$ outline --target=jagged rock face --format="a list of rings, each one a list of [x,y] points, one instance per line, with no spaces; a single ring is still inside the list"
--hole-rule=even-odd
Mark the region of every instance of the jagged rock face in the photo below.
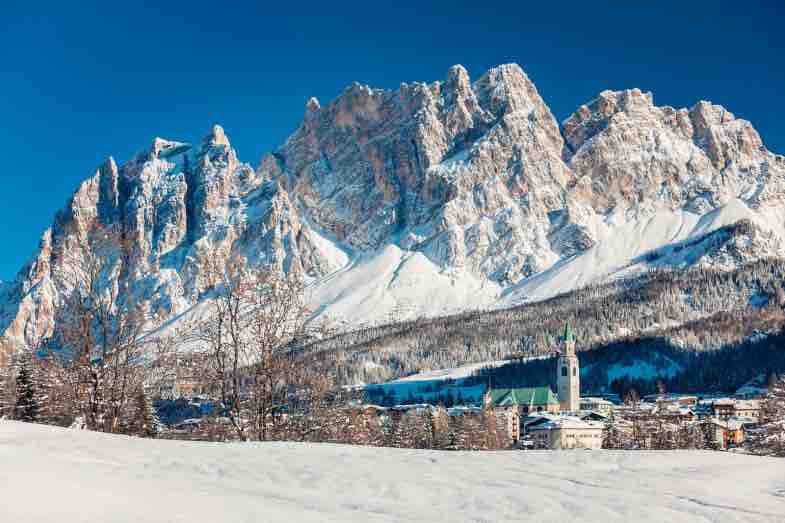
[[[758,134],[749,122],[737,119],[722,107],[702,101],[689,110],[654,106],[651,94],[635,89],[620,92],[603,91],[592,103],[583,106],[563,123],[564,132],[569,148],[569,165],[579,178],[576,189],[599,213],[607,213],[615,208],[652,202],[664,203],[674,209],[686,206],[698,212],[704,212],[736,198],[748,200],[752,205],[758,205],[773,196],[783,194],[783,162],[766,150]]]
[[[561,158],[564,144],[555,120],[525,73],[515,64],[492,69],[472,85],[463,66],[452,67],[444,83],[403,85],[395,92],[376,90],[355,84],[324,109],[314,99],[307,104],[305,122],[269,162],[269,178],[283,171],[288,189],[297,195],[304,212],[319,228],[357,250],[377,249],[397,235],[407,249],[420,249],[442,268],[470,266],[492,279],[515,281],[559,258],[549,245],[547,212],[563,207],[564,188],[572,176]]]
[[[379,297],[403,284],[433,286],[429,301],[453,300],[465,279],[481,283],[464,289],[459,306],[483,306],[552,277],[563,278],[579,263],[608,265],[603,276],[621,268],[606,264],[612,238],[660,216],[679,216],[679,230],[626,248],[627,264],[731,266],[762,256],[782,256],[785,185],[785,158],[768,152],[751,124],[710,103],[701,102],[688,110],[654,106],[652,95],[636,89],[618,92],[605,91],[559,125],[530,80],[517,64],[495,67],[473,82],[462,66],[451,67],[444,82],[404,84],[393,92],[354,84],[324,107],[314,98],[307,101],[302,125],[279,149],[263,156],[256,170],[238,159],[223,129],[216,125],[198,146],[156,138],[149,148],[120,167],[110,158],[77,191],[44,236],[38,253],[12,284],[3,286],[2,327],[8,340],[29,346],[52,333],[54,308],[69,285],[63,273],[63,253],[82,252],[78,239],[97,226],[121,230],[128,269],[106,285],[123,285],[161,319],[183,311],[203,298],[205,262],[243,254],[252,264],[303,276],[338,302],[348,298],[350,314],[363,306],[383,318],[391,304]],[[400,250],[399,265],[368,284],[376,290],[354,302],[356,279],[344,288],[329,290],[358,267],[392,247]],[[423,282],[405,274],[409,258],[431,271]],[[486,288],[485,302],[471,295]],[[591,271],[580,269],[576,285]]]

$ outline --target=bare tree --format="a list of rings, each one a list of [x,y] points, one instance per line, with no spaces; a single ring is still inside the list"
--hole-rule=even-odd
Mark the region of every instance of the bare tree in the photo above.
[[[243,440],[253,439],[266,440],[284,437],[290,428],[297,432],[297,438],[307,438],[315,423],[307,424],[305,420],[315,421],[318,417],[315,410],[329,387],[327,375],[316,375],[312,360],[302,350],[303,344],[317,334],[318,329],[308,323],[309,315],[302,282],[294,276],[282,276],[266,271],[250,269],[242,257],[233,257],[225,264],[211,263],[206,270],[210,296],[207,311],[194,320],[193,334],[205,369],[201,374],[204,387],[220,401],[223,415],[228,419],[238,439]]]
[[[54,363],[48,368],[55,380],[66,385],[70,391],[69,398],[74,416],[88,429],[109,432],[121,432],[121,421],[132,397],[143,387],[145,372],[145,329],[150,327],[148,315],[143,305],[130,291],[119,284],[123,272],[128,270],[127,253],[120,231],[96,225],[88,231],[77,231],[69,237],[72,244],[61,246],[57,268],[60,272],[59,305],[55,312],[56,320],[55,345],[47,356]]]

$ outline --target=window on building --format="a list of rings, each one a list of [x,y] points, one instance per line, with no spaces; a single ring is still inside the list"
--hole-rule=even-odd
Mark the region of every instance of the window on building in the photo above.
[[[567,367],[565,366],[566,367],[562,367],[562,376],[565,376],[565,378],[568,374]]]
[[[573,367],[572,371],[573,376],[576,376],[577,370],[577,368],[575,367]]]

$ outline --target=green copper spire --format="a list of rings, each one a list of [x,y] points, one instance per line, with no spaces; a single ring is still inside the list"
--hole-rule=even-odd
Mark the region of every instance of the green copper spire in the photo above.
[[[564,342],[570,342],[574,341],[574,336],[569,322],[568,320],[565,324],[563,339]]]

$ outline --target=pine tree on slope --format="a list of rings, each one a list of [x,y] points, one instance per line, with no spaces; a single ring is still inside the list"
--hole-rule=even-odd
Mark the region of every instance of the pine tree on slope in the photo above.
[[[30,422],[35,422],[38,417],[38,403],[35,385],[30,363],[28,358],[24,357],[19,362],[16,380],[16,400],[14,418],[21,421]]]
[[[132,421],[129,433],[140,437],[154,438],[158,435],[160,428],[160,421],[152,403],[143,389],[139,389],[135,395],[133,405]]]
[[[15,407],[16,393],[13,373],[10,365],[4,365],[0,364],[0,419],[10,418],[13,417]]]

